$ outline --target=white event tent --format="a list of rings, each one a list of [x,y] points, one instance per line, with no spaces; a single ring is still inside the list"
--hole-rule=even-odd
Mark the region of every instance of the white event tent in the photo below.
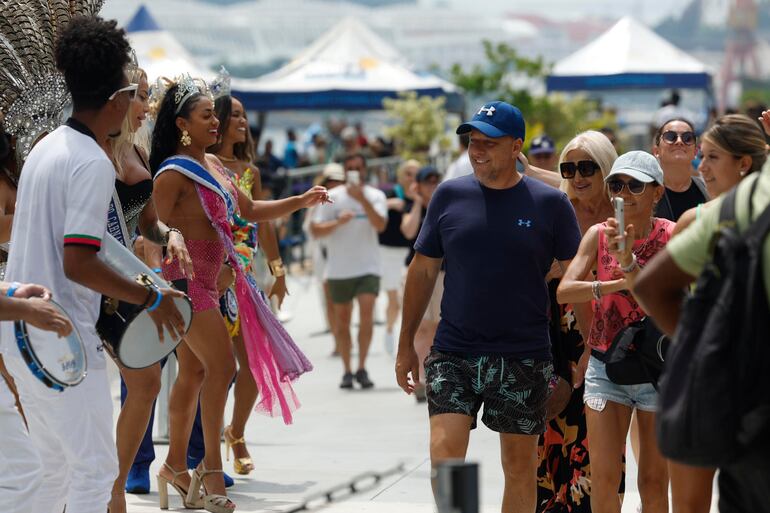
[[[160,76],[172,78],[184,73],[188,73],[195,78],[209,79],[214,76],[213,72],[198,65],[192,55],[169,32],[162,29],[155,21],[146,7],[142,5],[125,28],[131,45],[136,53],[139,64],[146,72],[151,84]]]
[[[382,109],[382,98],[397,96],[399,92],[415,91],[422,95],[437,96],[447,95],[450,109],[461,100],[455,86],[433,75],[417,73],[410,68],[398,51],[355,18],[348,17],[336,25],[280,69],[253,80],[232,78],[232,90],[249,110],[269,111],[276,110],[324,109],[369,110]]]
[[[711,73],[706,65],[673,45],[642,24],[629,17],[625,17],[590,43],[557,63],[546,83],[549,91],[574,91],[628,89],[657,89],[678,88],[711,89]]]

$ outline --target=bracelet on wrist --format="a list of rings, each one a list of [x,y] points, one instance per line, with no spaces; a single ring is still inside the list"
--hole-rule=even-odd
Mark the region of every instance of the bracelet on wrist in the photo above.
[[[156,294],[155,300],[154,301],[152,305],[147,308],[147,312],[152,312],[158,308],[160,304],[163,297],[163,295],[158,288],[153,289]]]
[[[17,282],[12,282],[9,287],[6,293],[7,298],[8,297],[13,297],[16,291],[21,287],[21,283]]]
[[[157,274],[161,274],[162,272],[162,268],[158,267],[159,268],[153,268],[152,271]]]
[[[141,309],[145,309],[151,304],[153,297],[154,288],[151,286],[146,286],[147,290],[147,295],[144,301],[141,305],[140,307]]]
[[[593,296],[596,301],[600,301],[602,297],[601,285],[601,281],[596,280],[592,282],[592,292]]]
[[[280,277],[285,276],[286,272],[282,259],[279,258],[268,262],[269,269],[272,275],[277,278]]]
[[[632,258],[631,263],[627,266],[621,266],[621,271],[625,274],[633,272],[638,266],[636,255],[632,253]]]
[[[169,227],[165,235],[165,245],[168,245],[171,233],[174,232],[178,233],[179,235],[183,237],[183,236],[182,232],[178,229],[173,227]]]

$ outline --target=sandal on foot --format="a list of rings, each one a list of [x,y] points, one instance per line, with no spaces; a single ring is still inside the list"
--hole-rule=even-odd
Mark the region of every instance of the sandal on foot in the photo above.
[[[193,493],[198,493],[202,489],[204,494],[203,499],[203,508],[210,513],[231,513],[235,511],[236,505],[226,495],[209,494],[203,479],[208,475],[218,473],[224,473],[222,469],[206,470],[205,465],[202,461],[198,467],[193,472],[191,485],[188,494],[188,500]]]

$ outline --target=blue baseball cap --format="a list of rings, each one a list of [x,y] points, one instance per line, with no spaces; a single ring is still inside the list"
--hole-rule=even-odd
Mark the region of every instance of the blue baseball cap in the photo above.
[[[525,122],[521,111],[517,108],[505,102],[499,101],[495,101],[487,103],[480,107],[471,120],[464,123],[459,126],[456,131],[457,134],[463,134],[469,132],[473,129],[478,130],[488,137],[495,138],[509,136],[515,139],[525,139]]]
[[[546,135],[542,135],[534,138],[531,142],[530,146],[529,155],[550,154],[555,153],[555,145],[553,139]]]
[[[434,177],[441,178],[441,174],[435,167],[431,166],[425,166],[418,171],[415,178],[418,183],[426,182],[429,178]]]

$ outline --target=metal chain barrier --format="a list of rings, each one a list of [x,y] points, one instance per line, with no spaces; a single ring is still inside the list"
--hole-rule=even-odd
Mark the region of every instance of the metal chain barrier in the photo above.
[[[349,482],[335,486],[327,490],[306,497],[302,504],[286,511],[285,513],[294,513],[307,512],[321,509],[335,502],[340,502],[358,494],[374,489],[387,477],[404,473],[404,464],[402,463],[391,469],[381,472],[366,472],[354,477]]]

